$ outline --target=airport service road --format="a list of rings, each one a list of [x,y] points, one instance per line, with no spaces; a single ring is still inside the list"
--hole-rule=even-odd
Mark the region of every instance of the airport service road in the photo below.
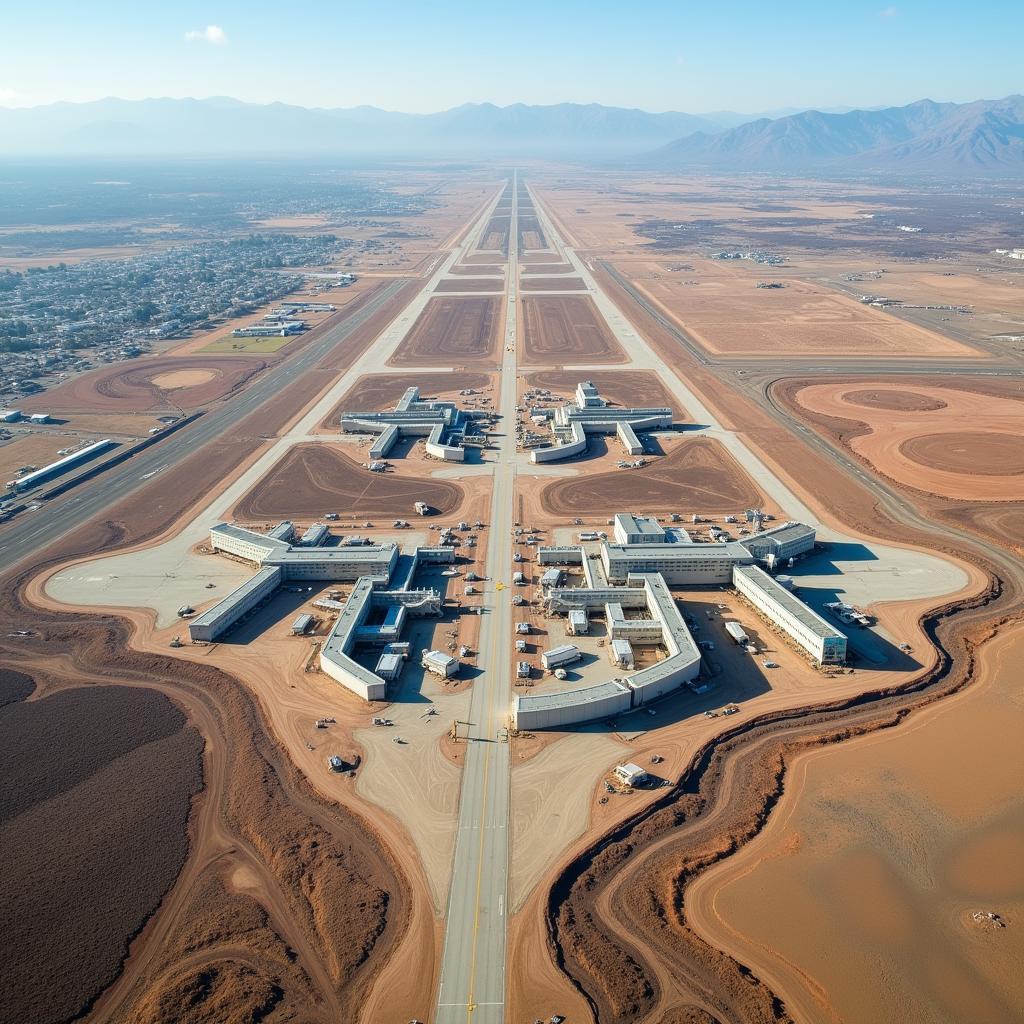
[[[511,540],[516,459],[517,225],[517,182],[514,174],[507,280],[508,294],[498,409],[502,417],[495,461],[487,558],[488,581],[485,591],[485,611],[481,626],[478,663],[483,671],[473,684],[466,738],[467,750],[463,772],[457,835],[445,927],[436,1016],[437,1024],[467,1021],[497,1024],[504,1022],[510,791],[510,748],[505,732],[511,701],[509,644],[512,635]]]
[[[37,511],[22,513],[0,533],[0,572],[4,572],[107,509],[111,505],[149,483],[152,479],[219,435],[278,394],[282,387],[311,368],[388,303],[405,284],[402,279],[385,284],[376,295],[359,310],[325,333],[322,338],[302,349],[293,357],[268,370],[237,396],[207,412],[192,425],[167,437],[118,466],[78,485],[65,496],[43,504]],[[30,493],[25,500],[33,501]]]
[[[320,442],[333,441],[337,435],[313,435],[314,430],[362,375],[377,371],[405,373],[404,369],[389,370],[383,365],[405,339],[419,315],[450,267],[471,249],[487,223],[497,199],[485,211],[462,244],[455,247],[413,299],[321,397],[299,419],[234,480],[182,525],[176,534],[164,542],[139,550],[113,554],[66,567],[47,580],[46,591],[54,600],[77,606],[95,604],[96,587],[102,582],[104,605],[120,607],[144,607],[156,610],[160,626],[175,620],[175,609],[183,604],[196,604],[196,593],[201,593],[208,560],[194,553],[193,547],[207,538],[210,528],[225,517],[233,506],[295,445],[311,437]]]

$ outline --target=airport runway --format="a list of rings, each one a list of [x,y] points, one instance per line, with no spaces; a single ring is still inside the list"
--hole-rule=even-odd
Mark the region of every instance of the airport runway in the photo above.
[[[149,483],[154,477],[212,440],[277,394],[283,387],[315,365],[336,346],[341,344],[395,296],[408,283],[401,278],[383,285],[379,292],[357,311],[329,330],[319,339],[257,377],[254,382],[237,396],[207,412],[193,424],[159,442],[123,463],[80,484],[59,498],[43,503],[37,511],[21,513],[0,532],[0,571],[6,571],[88,521],[119,500]],[[25,500],[31,503],[34,497],[28,493]]]
[[[509,252],[508,295],[498,407],[501,417],[495,463],[486,565],[488,577],[484,593],[485,612],[481,625],[478,664],[484,672],[474,681],[467,724],[459,729],[467,745],[460,800],[458,827],[448,905],[435,1021],[439,1024],[467,1021],[498,1024],[505,1020],[505,978],[510,791],[510,748],[506,733],[511,697],[510,640],[513,628],[511,596],[513,505],[516,459],[517,224],[518,203],[514,176]]]

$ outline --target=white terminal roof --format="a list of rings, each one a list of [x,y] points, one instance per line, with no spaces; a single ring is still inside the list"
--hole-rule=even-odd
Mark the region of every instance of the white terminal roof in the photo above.
[[[816,635],[823,638],[845,638],[845,634],[838,630],[785,587],[780,584],[772,577],[757,566],[736,566],[733,571],[740,574],[755,587],[770,597],[776,603]]]

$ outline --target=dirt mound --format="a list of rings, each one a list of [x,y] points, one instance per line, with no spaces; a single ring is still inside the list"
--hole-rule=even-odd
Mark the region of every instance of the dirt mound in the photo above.
[[[245,495],[234,509],[235,517],[244,521],[316,517],[331,509],[361,515],[410,516],[413,512],[413,502],[422,500],[442,514],[450,513],[461,504],[466,492],[458,485],[446,481],[370,472],[336,449],[321,443],[294,446],[271,472]]]
[[[626,407],[671,407],[677,420],[685,419],[686,413],[669,393],[655,373],[645,370],[598,370],[594,371],[540,371],[527,375],[526,381],[530,386],[544,388],[569,397],[579,382],[585,379],[590,380],[597,386],[602,396],[614,404]]]
[[[894,411],[911,412],[936,411],[947,407],[947,403],[935,398],[914,392],[889,390],[858,390],[844,393],[843,397],[845,401],[866,407]]]
[[[681,443],[668,455],[641,469],[620,470],[589,476],[563,479],[547,485],[541,493],[541,502],[547,512],[558,517],[609,515],[628,509],[667,511],[693,510],[710,514],[734,511],[759,505],[763,499],[754,484],[727,452],[716,442],[700,438]]]
[[[249,357],[182,356],[178,357],[145,358],[103,368],[76,378],[58,387],[20,403],[25,412],[40,411],[59,413],[117,412],[124,413],[175,411],[179,409],[192,410],[224,398],[266,367],[266,360]],[[185,374],[202,374],[190,378]]]
[[[1007,476],[1024,473],[1024,444],[1018,435],[983,432],[950,432],[913,437],[899,446],[901,454],[919,464],[935,469],[973,475]]]
[[[497,297],[438,297],[430,300],[410,331],[389,362],[396,366],[443,366],[470,362],[493,361],[497,345],[498,312],[501,300]]]
[[[525,359],[537,363],[614,363],[626,361],[626,356],[599,314],[596,306],[589,297],[561,296],[531,296],[523,298]]]

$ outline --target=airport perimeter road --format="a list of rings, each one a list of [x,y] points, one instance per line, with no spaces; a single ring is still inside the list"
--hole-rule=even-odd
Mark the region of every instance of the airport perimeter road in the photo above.
[[[509,254],[507,306],[498,408],[502,417],[495,461],[487,558],[487,579],[478,663],[482,671],[472,687],[468,726],[459,726],[467,746],[461,791],[458,828],[446,919],[436,1017],[437,1024],[469,1021],[475,1024],[501,1024],[505,1018],[505,969],[510,787],[510,751],[505,732],[510,706],[512,611],[511,598],[513,494],[516,470],[517,214],[516,180],[514,175]]]
[[[65,495],[44,504],[36,511],[22,513],[0,532],[0,572],[6,571],[148,483],[155,477],[215,438],[279,393],[283,387],[315,365],[334,348],[342,343],[394,297],[407,284],[403,279],[387,283],[361,308],[325,333],[315,342],[303,348],[293,357],[268,370],[237,396],[207,412],[192,425],[162,440],[118,466],[78,485]]]

